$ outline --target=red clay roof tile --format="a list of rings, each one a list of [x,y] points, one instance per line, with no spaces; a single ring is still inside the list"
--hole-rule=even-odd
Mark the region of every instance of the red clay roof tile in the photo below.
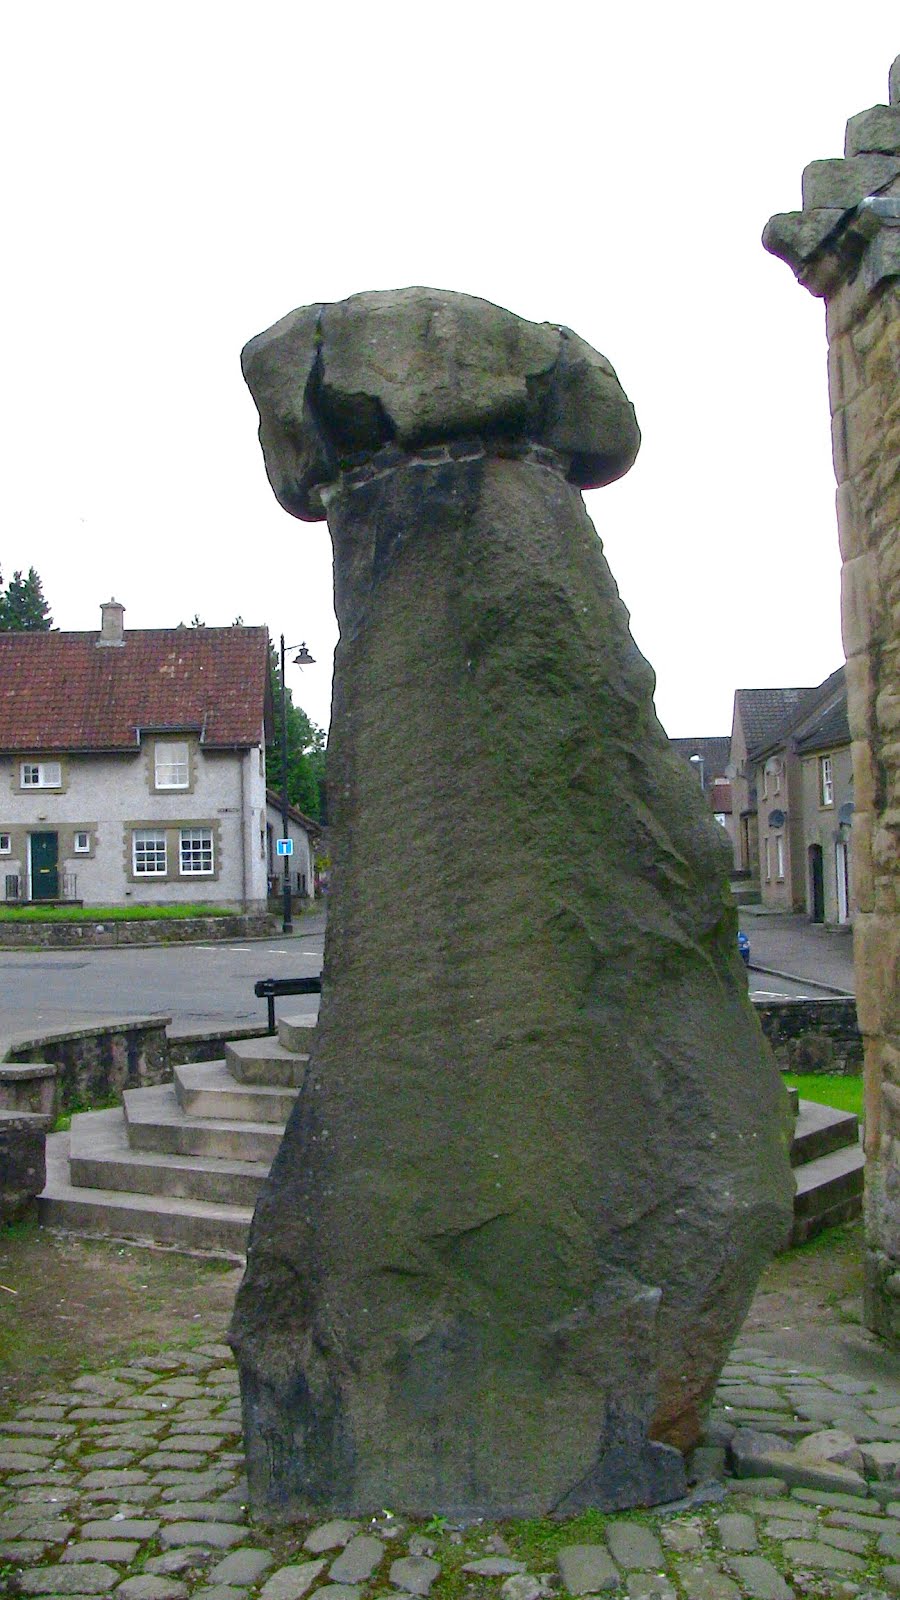
[[[135,750],[139,730],[196,729],[206,747],[247,747],[260,743],[268,679],[268,636],[265,628],[237,626],[125,631],[123,645],[98,645],[99,632],[0,632],[0,750],[35,754],[82,750]]]

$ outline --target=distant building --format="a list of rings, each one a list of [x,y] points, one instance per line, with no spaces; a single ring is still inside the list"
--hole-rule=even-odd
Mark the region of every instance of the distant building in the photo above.
[[[727,735],[669,739],[671,747],[692,769],[706,798],[710,809],[716,820],[726,832],[733,846],[734,842],[734,823],[732,807],[732,787],[728,772],[731,741]]]
[[[749,753],[758,800],[760,890],[763,904],[788,911],[805,911],[811,920],[837,925],[849,922],[852,910],[850,840],[853,811],[853,780],[845,676],[843,666],[816,688],[808,691],[777,733]]]
[[[124,630],[124,606],[113,600],[101,606],[101,628],[94,632],[0,632],[0,896],[30,902],[77,901],[90,906],[208,904],[231,908],[265,908],[268,876],[265,765],[266,728],[271,725],[268,636],[265,628],[244,626]]]
[[[315,846],[323,831],[320,825],[293,806],[288,805],[288,836],[293,844],[293,852],[288,859],[288,873],[293,899],[306,900],[315,898]],[[280,795],[270,788],[266,795],[266,858],[269,896],[273,898],[282,896],[284,859],[277,854],[276,841],[283,836],[283,821]]]
[[[765,747],[798,709],[805,695],[811,693],[808,688],[739,689],[735,692],[730,750],[729,772],[731,777],[734,826],[734,865],[736,870],[752,878],[757,877],[759,865],[758,795],[753,752]]]

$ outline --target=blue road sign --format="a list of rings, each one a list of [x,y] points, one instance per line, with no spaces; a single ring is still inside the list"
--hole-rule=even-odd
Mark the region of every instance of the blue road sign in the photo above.
[[[279,838],[276,842],[276,852],[278,856],[287,857],[293,855],[293,840],[289,838]]]

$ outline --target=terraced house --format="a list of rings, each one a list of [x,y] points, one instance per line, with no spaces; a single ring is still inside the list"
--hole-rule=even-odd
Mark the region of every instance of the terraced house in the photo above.
[[[98,632],[0,632],[0,892],[7,901],[73,901],[93,906],[204,903],[238,909],[264,908],[267,890],[265,743],[271,720],[267,631],[260,626],[124,630],[124,607],[113,599],[102,606]]]

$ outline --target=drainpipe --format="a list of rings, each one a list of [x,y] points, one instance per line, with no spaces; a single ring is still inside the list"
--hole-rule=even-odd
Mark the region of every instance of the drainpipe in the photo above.
[[[247,897],[247,822],[245,810],[245,764],[249,757],[247,752],[242,752],[240,760],[240,817],[241,863],[242,907],[245,914],[248,910]]]

